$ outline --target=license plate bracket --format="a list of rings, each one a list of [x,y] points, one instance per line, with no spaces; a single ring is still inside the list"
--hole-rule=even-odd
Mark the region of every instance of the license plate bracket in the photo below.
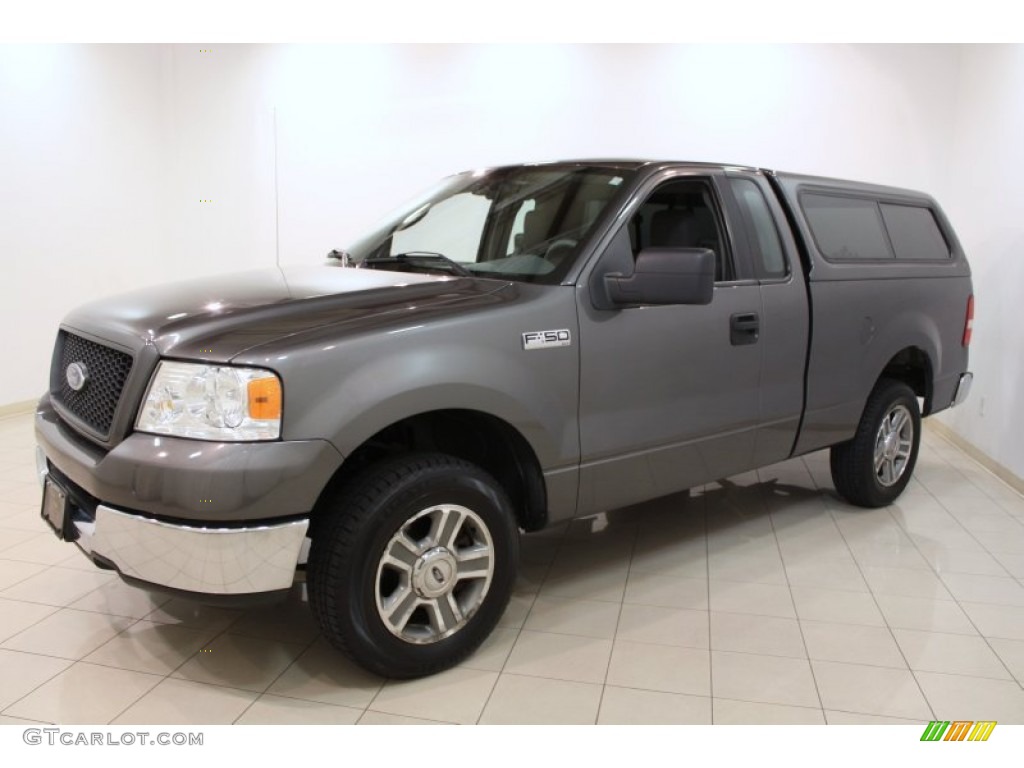
[[[48,477],[44,484],[41,512],[41,516],[51,527],[60,540],[73,540],[67,534],[71,516],[71,506],[66,492]]]

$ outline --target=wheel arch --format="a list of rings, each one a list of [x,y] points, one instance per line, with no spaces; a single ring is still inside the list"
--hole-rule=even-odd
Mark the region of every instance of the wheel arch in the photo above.
[[[931,413],[934,393],[934,368],[931,357],[921,346],[909,345],[893,354],[876,377],[874,386],[878,386],[879,382],[886,379],[899,381],[907,384],[924,403],[921,413],[923,417]]]
[[[466,460],[486,471],[502,486],[512,503],[519,527],[527,531],[539,530],[547,524],[547,489],[539,458],[531,443],[509,422],[492,414],[469,408],[445,408],[422,412],[389,423],[364,439],[351,450],[322,492],[313,510],[312,536],[316,534],[317,522],[329,510],[331,499],[369,467],[393,457],[415,452],[437,452]]]

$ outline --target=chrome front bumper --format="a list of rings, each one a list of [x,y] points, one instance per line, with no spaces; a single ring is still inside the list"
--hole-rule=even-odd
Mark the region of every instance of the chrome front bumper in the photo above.
[[[288,589],[292,585],[309,522],[305,519],[280,524],[238,528],[203,528],[171,524],[121,512],[99,504],[94,522],[72,521],[78,533],[77,544],[88,554],[115,567],[122,576],[177,590],[215,595],[240,595]]]
[[[304,561],[308,552],[306,536],[310,521],[305,518],[276,524],[254,525],[246,527],[204,527],[173,524],[123,512],[98,503],[93,520],[71,518],[76,534],[73,542],[97,564],[114,568],[124,577],[167,589],[217,596],[238,596],[287,590],[292,586],[298,565]],[[36,454],[39,482],[44,485],[49,474],[44,453],[37,447]]]

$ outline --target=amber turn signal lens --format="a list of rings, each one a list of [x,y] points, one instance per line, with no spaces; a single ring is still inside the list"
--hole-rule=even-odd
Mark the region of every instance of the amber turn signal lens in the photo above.
[[[282,394],[279,379],[272,377],[252,380],[248,382],[248,410],[250,418],[255,419],[267,420],[280,418],[282,406]]]

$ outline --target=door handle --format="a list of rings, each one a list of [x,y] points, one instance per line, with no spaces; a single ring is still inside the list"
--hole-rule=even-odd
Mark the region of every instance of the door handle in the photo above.
[[[757,342],[759,338],[760,322],[758,313],[750,312],[746,313],[737,313],[730,316],[730,342],[733,346],[752,344]]]

